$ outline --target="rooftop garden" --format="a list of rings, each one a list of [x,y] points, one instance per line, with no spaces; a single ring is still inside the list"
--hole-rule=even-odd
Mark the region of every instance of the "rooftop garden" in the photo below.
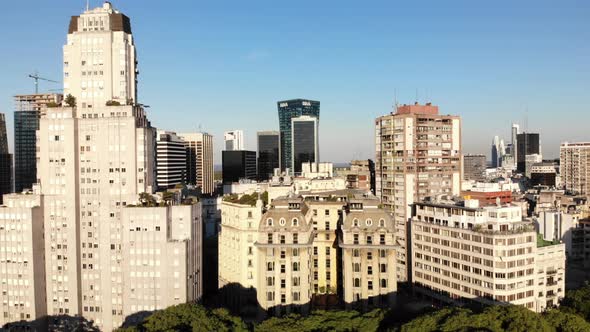
[[[258,193],[253,193],[251,194],[244,194],[240,196],[237,194],[233,194],[227,195],[223,197],[223,201],[237,204],[255,206],[258,199],[259,195]],[[265,191],[264,193],[260,194],[260,198],[263,202],[264,207],[268,204],[268,192]]]
[[[555,245],[559,244],[559,241],[554,240],[552,241],[548,241],[544,239],[542,234],[537,234],[537,247],[539,248],[548,246]]]

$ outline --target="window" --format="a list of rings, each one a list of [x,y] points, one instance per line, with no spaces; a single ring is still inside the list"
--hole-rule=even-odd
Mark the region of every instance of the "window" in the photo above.
[[[286,254],[285,250],[281,250],[280,254],[280,258],[283,259],[285,259],[286,255]]]
[[[270,227],[271,226],[273,226],[273,220],[272,218],[268,218],[266,222],[266,225]]]
[[[325,221],[325,230],[330,230],[330,223],[329,221]]]
[[[372,244],[373,240],[372,242],[372,236],[368,235],[366,238],[367,245],[368,244]]]
[[[380,244],[383,245],[386,243],[385,238],[385,234],[380,234]]]
[[[283,273],[287,272],[286,271],[286,266],[285,264],[281,264],[280,272]]]
[[[268,277],[266,278],[267,280],[267,286],[274,286],[274,277]]]
[[[353,221],[353,227],[359,227],[359,220],[355,218]]]
[[[368,282],[368,290],[373,290],[373,283],[370,279]]]
[[[385,221],[384,219],[380,219],[379,222],[379,227],[385,227]]]
[[[281,285],[280,285],[282,289],[286,288],[286,281],[285,279],[281,279]]]
[[[372,260],[372,252],[367,252],[367,260]]]
[[[285,235],[280,235],[280,242],[281,244],[285,244],[286,240],[285,242]]]
[[[353,244],[359,244],[359,234],[353,234]]]
[[[326,256],[329,256],[330,254],[330,247],[327,247],[325,248]]]
[[[372,226],[373,223],[371,219],[366,219],[366,225],[368,226]]]
[[[368,275],[372,275],[373,274],[373,270],[371,265],[367,266],[367,273]]]
[[[354,287],[356,288],[360,287],[360,278],[355,278],[354,281]]]
[[[267,301],[274,301],[274,292],[267,292]]]
[[[298,248],[294,248],[293,250],[292,248],[292,255],[295,257],[299,256],[299,250]]]
[[[325,215],[328,216],[330,215],[330,210],[326,209],[325,211]]]
[[[353,263],[353,272],[360,272],[361,267],[360,263]]]
[[[295,227],[299,226],[299,223],[297,218],[293,218],[292,221],[292,226]]]
[[[274,271],[274,262],[268,262],[267,265],[267,271]]]
[[[286,302],[286,294],[281,294],[281,304],[285,304]]]
[[[284,218],[281,218],[279,222],[280,226],[285,226],[286,222]]]
[[[299,234],[295,233],[293,235],[293,242],[294,244],[298,244],[298,235]]]
[[[270,244],[274,243],[273,242],[273,235],[272,233],[268,233],[267,236],[267,242]]]
[[[382,249],[380,251],[379,249],[380,256],[381,258],[385,258],[386,256],[386,250]]]
[[[294,277],[293,276],[292,281],[293,286],[299,286],[300,284],[300,277]]]
[[[357,249],[353,249],[353,257],[360,257],[360,251]]]
[[[315,208],[313,211],[313,216],[317,216],[318,214],[317,215],[317,211]]]
[[[380,271],[381,273],[385,273],[387,272],[387,268],[386,264],[380,264]]]
[[[292,293],[293,297],[293,301],[300,301],[300,293],[298,292],[294,292]]]
[[[293,265],[293,271],[299,271],[299,262],[294,262]]]

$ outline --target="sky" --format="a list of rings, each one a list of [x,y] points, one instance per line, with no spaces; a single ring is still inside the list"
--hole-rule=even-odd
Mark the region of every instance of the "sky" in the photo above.
[[[346,1],[269,1],[119,0],[111,3],[130,18],[139,60],[139,101],[150,106],[148,116],[155,128],[180,132],[202,130],[214,134],[215,160],[219,165],[224,131],[241,128],[245,133],[246,149],[256,150],[256,130],[278,130],[277,101],[296,98],[320,100],[320,160],[340,163],[356,159],[374,158],[374,118],[391,112],[394,103],[430,102],[439,106],[441,113],[462,116],[463,152],[489,154],[493,135],[500,135],[509,143],[511,123],[517,122],[528,132],[540,132],[544,158],[558,158],[560,141],[590,141],[590,1],[454,1]],[[3,1],[0,28],[5,33],[0,48],[2,75],[0,82],[0,112],[6,113],[9,139],[12,150],[13,95],[34,92],[34,83],[27,75],[36,71],[43,77],[62,81],[62,52],[70,16],[80,14],[87,4],[84,0],[21,0]],[[40,82],[41,91],[61,88],[60,84]],[[100,6],[103,1],[91,0],[90,7]]]

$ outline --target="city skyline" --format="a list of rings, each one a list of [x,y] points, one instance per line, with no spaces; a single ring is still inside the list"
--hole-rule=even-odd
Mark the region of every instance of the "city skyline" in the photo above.
[[[358,159],[374,158],[372,118],[391,112],[395,98],[400,104],[431,101],[452,114],[460,115],[464,123],[464,153],[489,153],[489,141],[494,135],[509,139],[511,123],[520,123],[525,130],[542,134],[545,158],[558,158],[560,142],[585,141],[583,125],[590,116],[582,102],[590,69],[580,56],[588,53],[587,39],[590,24],[584,20],[590,10],[587,4],[568,2],[555,9],[547,3],[518,3],[493,8],[464,2],[454,2],[443,5],[430,2],[423,6],[379,3],[370,7],[354,5],[336,7],[325,3],[309,12],[304,3],[281,9],[262,3],[232,6],[231,10],[217,4],[202,5],[179,1],[176,6],[142,5],[114,2],[122,11],[135,18],[140,76],[139,101],[152,107],[147,110],[154,127],[181,132],[201,129],[214,135],[215,164],[220,164],[224,131],[239,127],[245,131],[245,149],[255,150],[257,130],[277,130],[276,102],[293,98],[319,100],[323,104],[320,143],[323,160],[342,162]],[[10,16],[1,23],[6,29],[24,14],[45,29],[24,28],[13,32],[3,51],[5,60],[13,64],[5,72],[6,80],[0,83],[0,111],[6,113],[10,148],[13,153],[13,95],[34,92],[34,83],[26,76],[36,70],[45,77],[63,82],[60,44],[64,44],[63,16],[76,15],[86,3],[36,3],[37,11],[30,12],[30,2],[6,3]],[[289,27],[287,14],[300,16],[307,26]],[[41,82],[40,92],[60,88],[60,84]],[[99,5],[100,1],[91,1],[90,6]],[[336,149],[344,143],[349,149]],[[520,15],[524,20],[510,20]],[[355,135],[341,135],[344,130]],[[187,113],[194,119],[186,122]],[[159,23],[150,23],[157,16]]]

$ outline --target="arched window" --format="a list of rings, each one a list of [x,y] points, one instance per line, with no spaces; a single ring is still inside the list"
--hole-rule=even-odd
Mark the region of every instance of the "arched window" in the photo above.
[[[272,218],[268,218],[266,221],[266,225],[269,226],[273,226],[273,220]]]
[[[360,257],[360,253],[358,249],[353,249],[353,257]]]
[[[285,226],[286,222],[287,221],[283,218],[281,218],[279,222],[280,226]]]
[[[354,287],[360,287],[360,278],[355,278],[354,281]]]
[[[385,227],[385,221],[384,219],[380,219],[379,222],[379,227]]]
[[[292,226],[299,226],[299,223],[298,218],[293,218],[292,221]]]
[[[366,219],[366,225],[368,226],[372,226],[373,223],[371,219]]]
[[[353,263],[353,272],[360,272],[360,263]]]
[[[353,218],[353,227],[359,227],[359,220],[355,218],[354,220]]]

